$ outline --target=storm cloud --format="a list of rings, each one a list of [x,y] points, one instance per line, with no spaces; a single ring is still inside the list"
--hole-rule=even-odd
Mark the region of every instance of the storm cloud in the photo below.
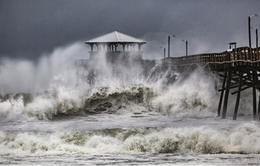
[[[0,0],[0,56],[4,57],[35,60],[43,55],[52,51],[57,47],[80,41],[84,41],[115,30],[148,41],[144,49],[146,58],[159,58],[162,54],[162,47],[166,47],[168,34],[177,36],[172,39],[172,56],[179,56],[184,55],[184,49],[185,45],[182,39],[189,41],[189,54],[195,54],[205,52],[221,52],[228,48],[228,43],[235,41],[238,46],[248,46],[248,40],[247,17],[255,14],[259,14],[260,4],[260,0],[163,0],[79,0],[75,1],[67,0],[24,0],[20,1],[10,0]],[[260,29],[260,17],[256,18],[252,18],[252,26]],[[252,46],[256,46],[254,41],[255,35],[252,29]],[[89,49],[86,45],[86,54]]]

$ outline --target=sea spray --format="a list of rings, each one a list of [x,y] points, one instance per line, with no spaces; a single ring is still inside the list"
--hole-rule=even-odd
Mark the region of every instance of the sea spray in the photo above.
[[[209,76],[204,75],[201,70],[197,70],[191,74],[188,78],[181,82],[157,89],[155,93],[157,95],[151,100],[151,104],[156,108],[169,115],[176,117],[198,117],[196,118],[203,117],[210,117],[214,116],[217,107],[216,102],[211,102],[217,100],[218,96],[214,88],[214,80]]]
[[[115,113],[121,108],[131,104],[132,103],[140,104],[142,106],[146,106],[146,102],[149,98],[151,91],[150,87],[145,87],[142,85],[128,85],[130,86],[108,87],[94,87],[85,91],[80,91],[73,89],[67,89],[63,87],[58,88],[54,91],[39,93],[31,98],[31,102],[25,104],[22,96],[17,98],[13,98],[12,96],[7,97],[4,101],[0,102],[0,106],[1,120],[26,120],[26,116],[30,119],[35,118],[35,119],[44,120],[52,119],[54,116],[58,116],[63,114],[68,115],[73,115],[84,116],[89,114],[104,113],[110,109],[110,111]]]
[[[6,60],[0,71],[0,77],[4,79],[0,84],[2,91],[2,95],[6,92],[31,92],[32,100],[25,104],[24,97],[5,99],[0,102],[1,112],[0,120],[18,120],[19,118],[25,120],[26,118],[33,119],[47,120],[51,119],[55,116],[63,114],[74,115],[85,115],[99,112],[100,113],[110,112],[116,113],[118,109],[128,105],[128,109],[133,102],[138,105],[143,106],[148,110],[155,111],[160,111],[164,114],[172,115],[178,117],[198,117],[202,116],[207,117],[212,115],[214,105],[210,102],[215,94],[212,89],[213,84],[210,78],[205,77],[201,69],[190,73],[189,79],[185,78],[173,68],[166,68],[161,71],[159,66],[155,66],[155,72],[147,75],[147,79],[142,73],[142,66],[137,63],[133,63],[127,67],[120,61],[115,64],[111,64],[107,61],[105,53],[101,52],[99,56],[95,57],[84,70],[88,73],[90,70],[94,70],[98,73],[94,76],[94,84],[88,84],[89,82],[81,78],[77,73],[77,69],[72,61],[76,55],[83,51],[83,45],[79,43],[75,43],[71,45],[55,49],[49,56],[43,56],[37,64],[28,62]],[[19,89],[16,83],[18,78],[13,71],[19,71],[21,66],[23,72],[19,74],[29,79],[20,79],[22,82],[30,80],[30,83],[22,83]],[[12,76],[8,78],[8,82],[5,81],[4,76],[7,72]],[[42,93],[38,93],[42,91],[49,93],[49,95]],[[137,89],[141,90],[136,94]]]
[[[116,114],[128,111],[121,112],[122,108],[127,108],[132,114],[134,111],[131,106],[140,106],[144,111],[161,112],[161,114],[179,118],[186,117],[195,118],[214,117],[216,114],[218,95],[214,89],[215,83],[213,78],[210,74],[206,73],[201,69],[197,69],[184,78],[181,74],[175,71],[166,71],[161,77],[157,77],[153,80],[145,79],[139,77],[134,74],[129,73],[128,77],[133,78],[128,81],[112,74],[106,75],[98,75],[94,85],[89,85],[87,81],[81,80],[81,84],[76,84],[75,74],[73,69],[67,69],[68,74],[62,72],[56,75],[52,78],[52,82],[49,86],[49,90],[21,96],[19,97],[14,97],[6,95],[2,95],[0,105],[0,119],[3,121],[26,120],[50,120],[61,115],[84,116],[91,114]],[[168,74],[174,76],[177,80],[171,83],[164,84]],[[29,100],[25,102],[26,96],[31,96]],[[251,114],[242,109],[241,113],[246,112],[246,115]],[[129,72],[122,70],[125,74]],[[12,96],[19,96],[19,94],[15,94]],[[101,69],[106,71],[106,68]],[[244,107],[249,104],[245,104]]]
[[[4,113],[9,115],[20,113],[21,115],[42,120],[52,119],[52,117],[64,114],[69,115],[85,115],[99,113],[117,113],[119,109],[127,106],[129,109],[132,102],[143,107],[144,109],[156,112],[160,110],[162,114],[167,114],[176,117],[207,117],[214,116],[215,111],[214,108],[215,105],[211,103],[215,96],[209,91],[212,86],[210,82],[205,84],[203,79],[197,80],[198,84],[190,84],[189,79],[181,85],[163,86],[158,86],[158,84],[147,83],[139,84],[133,84],[117,86],[95,87],[90,88],[83,91],[83,90],[72,89],[63,87],[57,87],[55,91],[50,91],[47,93],[40,93],[34,96],[31,102],[24,104],[23,101],[12,99],[0,103],[3,108],[1,111],[10,109]],[[4,109],[6,102],[13,103]],[[19,108],[19,113],[12,111],[16,108]],[[4,119],[6,118],[0,117]]]
[[[6,58],[1,58],[0,73],[0,94],[13,93],[35,93],[43,90],[45,91],[57,86],[75,87],[77,81],[75,65],[74,60],[81,57],[85,54],[86,49],[83,43],[77,42],[70,45],[65,46],[56,48],[52,53],[42,55],[40,59],[36,62],[31,61],[27,60],[16,60],[5,57]]]

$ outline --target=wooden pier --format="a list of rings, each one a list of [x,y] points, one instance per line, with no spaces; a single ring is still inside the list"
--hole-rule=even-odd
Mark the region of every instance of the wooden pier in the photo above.
[[[218,115],[225,119],[226,115],[230,92],[233,95],[237,95],[233,117],[235,121],[237,117],[241,93],[243,91],[250,88],[252,89],[253,118],[256,120],[257,116],[260,121],[260,96],[257,106],[257,101],[256,90],[260,91],[260,82],[259,78],[260,74],[260,47],[257,48],[241,47],[220,53],[201,54],[193,55],[182,57],[172,57],[163,59],[162,62],[164,65],[185,66],[196,65],[203,68],[207,68],[210,70],[219,74],[219,76],[223,77],[222,88],[218,90],[221,92],[219,102],[218,111]]]
[[[205,68],[216,73],[223,78],[222,86],[220,90],[220,96],[218,110],[218,115],[225,119],[227,111],[229,97],[230,93],[233,95],[237,95],[234,112],[233,119],[237,118],[241,92],[247,89],[252,89],[253,119],[260,119],[260,96],[257,106],[257,101],[256,90],[260,91],[260,82],[259,78],[260,74],[260,47],[255,48],[247,47],[242,47],[231,49],[231,45],[237,45],[234,42],[230,43],[230,49],[221,53],[216,53],[200,54],[187,56],[187,40],[186,43],[186,56],[180,57],[170,57],[159,60],[143,60],[142,55],[141,46],[147,42],[133,37],[116,31],[115,31],[87,41],[85,43],[90,45],[91,49],[88,60],[78,60],[74,62],[77,67],[77,75],[81,78],[86,78],[90,84],[94,84],[95,80],[95,75],[99,74],[99,66],[92,65],[101,55],[105,55],[105,57],[109,63],[113,64],[113,71],[116,73],[120,73],[120,67],[117,69],[115,64],[119,64],[128,67],[132,66],[133,64],[143,66],[144,74],[147,74],[154,65],[158,63],[160,64],[160,69],[168,68],[177,69],[175,68],[188,69],[193,69],[194,66]],[[84,68],[90,70],[86,77]],[[79,69],[83,67],[83,73],[80,74]],[[168,47],[168,55],[170,55],[170,47]],[[170,45],[170,39],[168,36],[168,45]],[[188,68],[185,66],[193,66]],[[97,49],[94,51],[94,46]],[[184,66],[182,68],[177,66]]]

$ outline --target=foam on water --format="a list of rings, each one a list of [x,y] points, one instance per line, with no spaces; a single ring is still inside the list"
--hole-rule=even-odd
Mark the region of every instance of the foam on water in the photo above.
[[[165,128],[142,128],[120,129],[110,129],[82,131],[51,131],[47,132],[33,131],[22,132],[16,131],[11,132],[5,131],[0,131],[0,141],[1,155],[13,154],[18,155],[56,154],[118,154],[153,153],[163,153],[208,154],[231,153],[260,153],[260,143],[259,139],[260,135],[260,131],[259,124],[254,122],[250,122],[231,128],[220,128],[214,129],[206,126],[200,127],[187,127]]]

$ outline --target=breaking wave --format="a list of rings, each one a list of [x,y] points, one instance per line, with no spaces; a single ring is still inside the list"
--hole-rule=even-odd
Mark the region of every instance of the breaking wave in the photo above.
[[[50,120],[61,115],[86,116],[90,114],[106,114],[120,114],[122,109],[128,110],[130,112],[134,109],[133,105],[151,111],[159,112],[162,114],[169,115],[175,117],[211,117],[215,115],[216,104],[211,102],[213,100],[217,97],[211,89],[212,83],[204,83],[206,80],[193,76],[189,79],[196,80],[196,83],[189,83],[190,80],[184,83],[165,86],[149,83],[124,85],[101,87],[93,87],[82,90],[78,89],[70,89],[62,87],[58,87],[55,91],[43,91],[33,95],[31,94],[8,94],[0,97],[0,120],[5,120],[9,121],[18,120]]]
[[[98,154],[151,153],[188,153],[207,154],[230,153],[260,153],[260,143],[259,139],[260,135],[260,131],[259,124],[252,122],[233,128],[224,128],[214,129],[207,127],[195,127],[173,128],[143,128],[121,129],[112,129],[88,131],[72,131],[38,132],[34,131],[30,132],[4,131],[0,131],[0,146],[2,150],[0,152],[1,155],[13,154],[18,155],[56,154]]]
[[[55,88],[55,90],[38,92],[35,94],[27,94],[23,93],[15,94],[8,94],[0,96],[0,120],[3,121],[28,120],[51,120],[63,115],[72,116],[87,116],[91,114],[126,114],[133,113],[137,109],[142,109],[145,111],[150,111],[177,118],[189,117],[190,118],[198,118],[215,117],[218,104],[218,95],[214,87],[213,79],[205,74],[200,70],[197,70],[183,81],[174,83],[166,86],[157,81],[158,82],[145,82],[137,84],[100,86],[91,86],[83,88],[79,86],[75,88],[68,88],[61,86]],[[247,111],[252,107],[248,105],[248,97],[241,98],[240,114],[250,114],[252,113]]]
[[[110,111],[116,111],[116,107],[122,106],[122,102],[135,102],[140,103],[142,99],[144,91],[143,92],[144,88],[139,86],[131,86],[127,87],[115,88],[113,92],[109,87],[93,88],[85,92],[81,92],[77,90],[61,88],[56,89],[56,91],[46,92],[42,92],[34,96],[27,94],[12,94],[6,95],[1,97],[0,108],[0,114],[1,119],[14,120],[24,119],[29,118],[35,118],[41,120],[46,120],[51,119],[55,116],[63,114],[70,115],[84,115],[104,112],[111,107]]]

